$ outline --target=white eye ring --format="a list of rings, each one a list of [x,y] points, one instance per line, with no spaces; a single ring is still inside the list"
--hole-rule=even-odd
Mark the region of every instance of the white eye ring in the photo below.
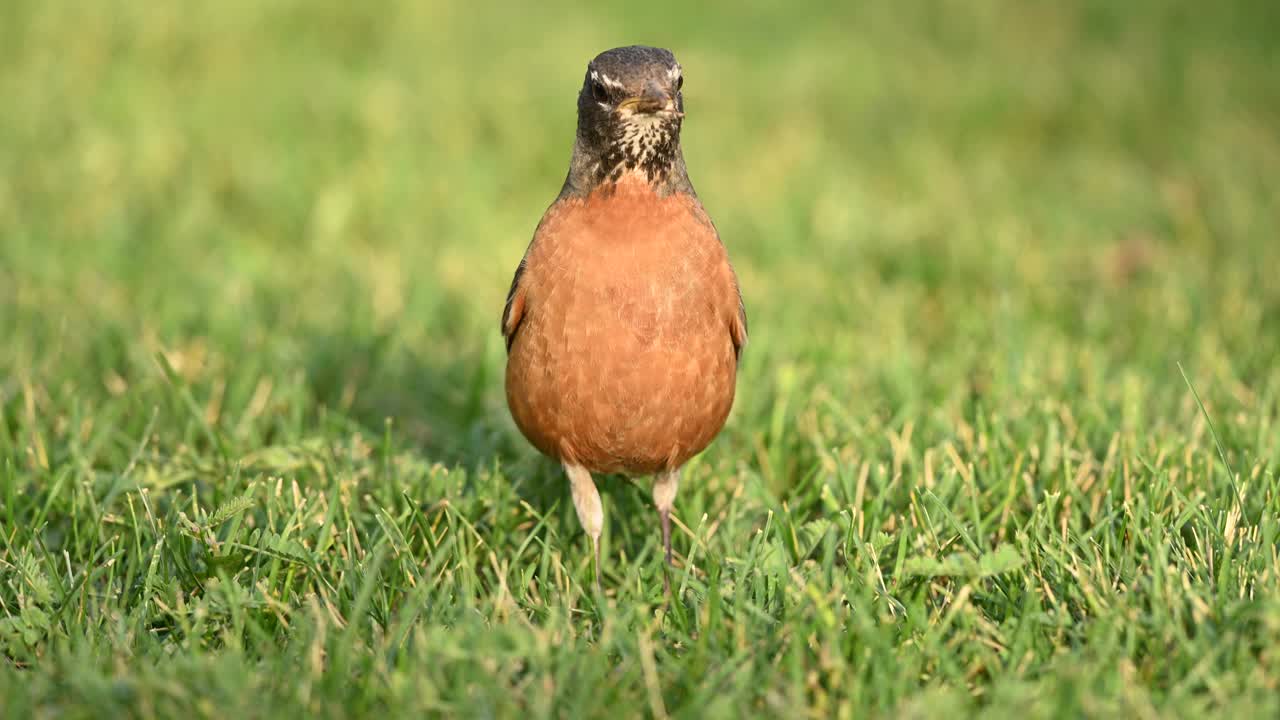
[[[591,79],[605,87],[615,89],[623,89],[623,84],[622,83],[611,78],[604,73],[592,70],[590,74]]]

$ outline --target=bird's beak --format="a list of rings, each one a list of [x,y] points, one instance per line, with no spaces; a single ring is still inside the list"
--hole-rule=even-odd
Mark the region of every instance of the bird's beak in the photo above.
[[[647,114],[667,113],[681,118],[684,114],[677,108],[674,97],[654,82],[650,82],[640,96],[629,98],[618,104],[619,109],[626,108],[636,113]]]

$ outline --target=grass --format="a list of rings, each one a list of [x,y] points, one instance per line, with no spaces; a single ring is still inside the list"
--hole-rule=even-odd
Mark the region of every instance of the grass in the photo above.
[[[1280,145],[1274,3],[868,3],[861,7],[645,4],[521,7],[336,2],[84,3],[18,1],[0,7],[0,671],[0,717],[590,716],[721,717],[1011,716],[1274,717],[1280,712]],[[558,470],[523,443],[504,409],[498,316],[512,270],[567,166],[576,87],[593,52],[638,40],[673,47],[687,69],[686,149],[691,175],[738,265],[753,326],[734,413],[719,440],[689,467],[677,504],[675,599],[662,597],[658,523],[645,485],[606,479],[605,598],[592,594],[590,555]]]

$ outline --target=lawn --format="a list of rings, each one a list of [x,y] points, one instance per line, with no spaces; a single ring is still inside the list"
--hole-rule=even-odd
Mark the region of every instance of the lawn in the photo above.
[[[6,0],[0,16],[0,718],[462,717],[1189,717],[1280,716],[1280,6],[1266,2],[981,2],[798,4],[668,2],[516,5],[277,0],[175,3]],[[752,325],[734,411],[721,437],[689,466],[676,505],[674,594],[663,597],[659,525],[644,480],[605,479],[604,596],[594,594],[590,553],[559,469],[527,446],[505,409],[499,316],[514,266],[565,175],[584,64],[600,49],[638,42],[672,47],[686,69],[685,151],[691,177],[736,263]]]

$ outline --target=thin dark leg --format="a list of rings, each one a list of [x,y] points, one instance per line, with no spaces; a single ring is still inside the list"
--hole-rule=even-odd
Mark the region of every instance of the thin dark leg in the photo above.
[[[670,577],[672,570],[671,523],[670,515],[677,490],[679,479],[679,468],[669,470],[659,473],[656,478],[653,489],[654,503],[659,512],[661,522],[665,560],[663,571],[664,587],[664,594],[670,595]]]
[[[600,575],[601,559],[601,553],[598,539],[594,538],[592,540],[595,561],[594,566],[595,587],[597,596],[601,595],[601,579]]]
[[[663,537],[666,565],[671,566],[672,564],[671,526],[670,511],[662,511],[660,515]]]
[[[660,510],[660,515],[665,555],[665,564],[663,577],[664,581],[664,594],[670,594],[670,581],[669,577],[672,567],[671,528],[670,514],[669,510]]]

